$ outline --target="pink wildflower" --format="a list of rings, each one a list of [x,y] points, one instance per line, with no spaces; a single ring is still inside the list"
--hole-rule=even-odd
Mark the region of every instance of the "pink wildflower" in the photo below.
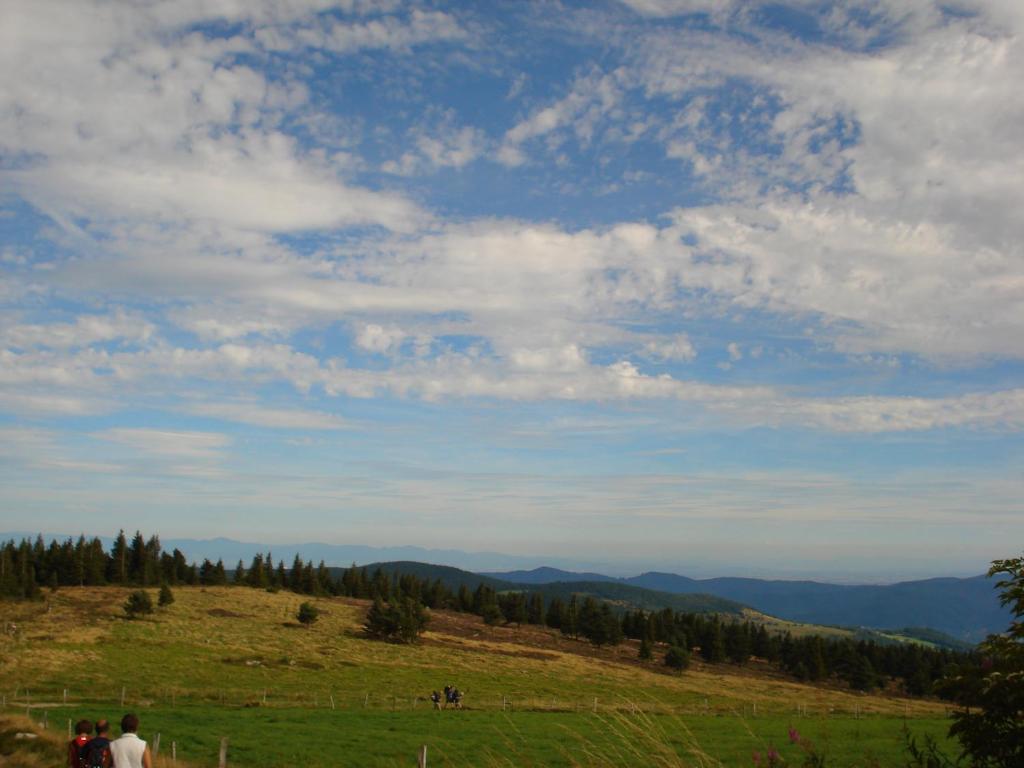
[[[788,734],[790,743],[797,744],[801,742],[801,737],[796,728],[790,727],[788,730]]]

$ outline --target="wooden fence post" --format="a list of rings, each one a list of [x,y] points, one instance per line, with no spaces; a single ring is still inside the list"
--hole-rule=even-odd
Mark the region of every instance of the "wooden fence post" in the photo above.
[[[68,717],[67,724],[68,740],[70,741],[74,736],[72,729],[72,720]]]
[[[335,701],[333,695],[334,694],[330,694],[330,698],[331,708],[333,711],[335,708]]]
[[[158,731],[154,737],[153,744],[152,755],[155,760],[158,755],[160,746],[161,735]]]
[[[366,708],[368,705],[369,693],[367,692],[364,697],[363,707]]]
[[[593,712],[595,713],[597,712],[598,700],[596,696],[593,701]]]
[[[219,768],[226,768],[227,764],[228,737],[223,737],[220,744],[219,761]]]
[[[120,702],[121,709],[122,708],[124,707],[126,692],[125,686],[122,686]]]
[[[63,688],[63,704],[66,705],[67,703],[67,696],[68,692],[67,688]]]
[[[418,758],[418,768],[427,768],[427,745],[422,745],[419,751]]]
[[[176,741],[172,741],[172,764],[176,766]]]

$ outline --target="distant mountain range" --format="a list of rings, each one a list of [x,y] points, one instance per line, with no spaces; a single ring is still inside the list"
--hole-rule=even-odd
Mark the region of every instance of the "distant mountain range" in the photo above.
[[[738,602],[777,617],[794,621],[836,626],[882,628],[905,627],[929,627],[963,640],[977,642],[988,634],[1004,630],[1008,625],[1010,612],[999,604],[993,581],[984,576],[965,578],[937,578],[884,585],[840,585],[809,581],[786,581],[734,578],[693,579],[675,574],[652,572],[622,579],[589,573],[583,574],[546,567],[531,570],[489,572],[485,575],[521,584],[545,584],[583,580],[613,582],[676,594],[707,594]]]
[[[480,584],[485,584],[500,592],[526,589],[543,594],[547,601],[557,597],[567,602],[574,594],[589,595],[630,610],[640,609],[654,611],[666,608],[693,613],[718,613],[739,615],[745,607],[736,601],[707,594],[671,593],[629,584],[602,576],[596,580],[581,579],[572,581],[555,580],[544,583],[519,583],[489,575],[474,573],[452,567],[406,561],[372,563],[365,566],[369,573],[379,568],[385,573],[412,575],[425,580],[439,580],[452,590],[458,590],[462,585],[474,591]],[[331,568],[332,574],[335,578],[345,569]]]

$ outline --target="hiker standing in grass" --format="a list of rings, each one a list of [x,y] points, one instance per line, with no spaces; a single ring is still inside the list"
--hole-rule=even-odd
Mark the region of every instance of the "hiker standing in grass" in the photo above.
[[[85,754],[84,749],[85,745],[89,742],[93,726],[92,722],[88,720],[79,720],[75,726],[75,736],[68,744],[67,764],[69,768],[83,768],[84,764],[83,759]]]
[[[86,768],[111,768],[112,762],[110,747],[111,741],[109,737],[110,722],[105,719],[100,719],[95,724],[96,736],[89,741],[82,750],[83,764]]]
[[[138,717],[129,713],[124,716],[121,721],[122,736],[109,744],[114,768],[152,768],[151,754],[146,742],[138,737],[137,733],[139,722]]]

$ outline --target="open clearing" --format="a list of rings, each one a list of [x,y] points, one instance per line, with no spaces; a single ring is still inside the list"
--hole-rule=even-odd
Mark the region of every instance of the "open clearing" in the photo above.
[[[118,716],[125,709],[139,712],[144,738],[161,733],[161,764],[170,765],[169,744],[174,740],[180,757],[201,765],[215,765],[221,737],[229,737],[230,764],[250,766],[412,765],[419,745],[428,744],[431,765],[751,765],[752,753],[775,746],[791,764],[802,761],[800,746],[787,743],[790,725],[828,751],[833,765],[902,766],[902,727],[943,740],[948,723],[941,703],[796,684],[759,666],[696,665],[681,675],[668,674],[658,662],[639,662],[633,642],[602,650],[537,627],[487,627],[475,616],[437,611],[422,643],[409,648],[364,639],[360,630],[366,602],[339,598],[313,599],[323,614],[309,630],[293,619],[303,596],[238,588],[175,588],[176,603],[143,620],[126,621],[120,608],[129,590],[118,588],[62,589],[42,603],[0,604],[0,620],[18,627],[0,638],[0,687],[9,711],[41,720],[44,710],[51,729],[65,729],[68,718]],[[431,712],[428,694],[451,681],[466,693],[466,711]]]

